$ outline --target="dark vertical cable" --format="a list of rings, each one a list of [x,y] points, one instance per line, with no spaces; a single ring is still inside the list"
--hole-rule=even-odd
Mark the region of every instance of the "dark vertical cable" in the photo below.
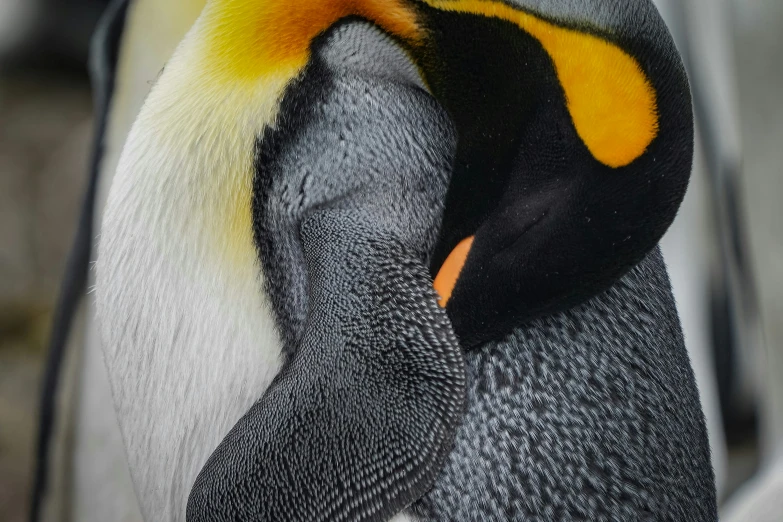
[[[76,312],[86,289],[92,245],[96,193],[103,150],[103,139],[108,121],[108,113],[114,85],[115,68],[129,0],[115,0],[110,3],[98,24],[91,45],[90,60],[96,116],[95,136],[93,140],[89,176],[72,249],[69,255],[54,315],[39,405],[39,427],[36,445],[34,478],[30,508],[29,522],[38,522],[41,514],[48,483],[50,450],[56,417],[56,401],[63,359]]]

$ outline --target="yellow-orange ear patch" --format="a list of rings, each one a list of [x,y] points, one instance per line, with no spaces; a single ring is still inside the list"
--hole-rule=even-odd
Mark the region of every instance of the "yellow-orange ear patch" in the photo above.
[[[449,300],[471,248],[474,237],[468,237],[460,242],[451,252],[441,267],[433,283],[434,288],[440,296],[439,305],[444,308]]]
[[[658,132],[658,116],[655,91],[636,60],[617,46],[592,35],[557,26],[494,0],[425,0],[427,4],[437,9],[466,13],[502,19],[515,24],[538,40],[553,60],[559,80],[565,92],[569,111],[578,134],[594,157],[603,164],[614,168],[626,166],[643,154]]]

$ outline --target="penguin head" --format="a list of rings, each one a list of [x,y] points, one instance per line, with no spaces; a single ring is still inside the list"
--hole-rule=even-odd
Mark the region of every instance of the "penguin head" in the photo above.
[[[430,265],[443,303],[465,348],[499,339],[530,319],[569,308],[608,288],[640,260],[656,244],[673,219],[686,190],[692,162],[693,132],[691,101],[686,75],[668,32],[650,2],[586,2],[579,7],[566,3],[457,1],[429,2],[423,14],[429,31],[426,76],[434,94],[448,108],[457,128],[459,140],[440,236]]]

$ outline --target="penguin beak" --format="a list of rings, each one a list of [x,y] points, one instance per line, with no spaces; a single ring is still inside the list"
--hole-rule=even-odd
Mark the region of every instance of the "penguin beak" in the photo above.
[[[451,252],[439,270],[434,280],[433,286],[439,296],[439,306],[446,307],[450,299],[455,286],[466,261],[472,246],[474,238],[472,236],[461,241]]]

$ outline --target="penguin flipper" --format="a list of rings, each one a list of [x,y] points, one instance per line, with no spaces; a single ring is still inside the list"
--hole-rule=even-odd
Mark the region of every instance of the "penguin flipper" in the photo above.
[[[437,306],[427,269],[418,256],[397,239],[380,236],[351,212],[330,209],[316,213],[304,224],[302,232],[312,281],[312,313],[297,353],[261,399],[235,427],[206,464],[190,495],[188,521],[256,520],[383,521],[407,507],[430,487],[449,451],[463,405],[464,372],[461,352],[444,311]],[[334,274],[333,267],[343,261],[347,265],[361,266],[363,270]]]
[[[386,521],[412,503],[430,489],[451,447],[464,407],[464,357],[445,310],[438,305],[427,263],[447,181],[445,143],[454,142],[442,113],[422,89],[366,78],[331,79],[315,64],[302,83],[327,89],[320,103],[313,103],[306,88],[295,88],[283,105],[283,120],[303,134],[278,136],[282,144],[259,171],[281,186],[268,188],[271,194],[298,194],[285,186],[302,187],[309,206],[294,223],[307,277],[307,308],[299,338],[290,358],[263,396],[236,425],[205,464],[191,492],[186,515],[190,522],[255,520],[333,522]],[[271,197],[258,208],[272,213],[280,206],[280,197]],[[412,126],[429,116],[438,118],[426,133]],[[288,118],[290,106],[305,123],[301,128]],[[298,170],[285,160],[308,166]],[[341,183],[339,193],[324,194]],[[340,111],[341,119],[333,119],[333,111]]]

